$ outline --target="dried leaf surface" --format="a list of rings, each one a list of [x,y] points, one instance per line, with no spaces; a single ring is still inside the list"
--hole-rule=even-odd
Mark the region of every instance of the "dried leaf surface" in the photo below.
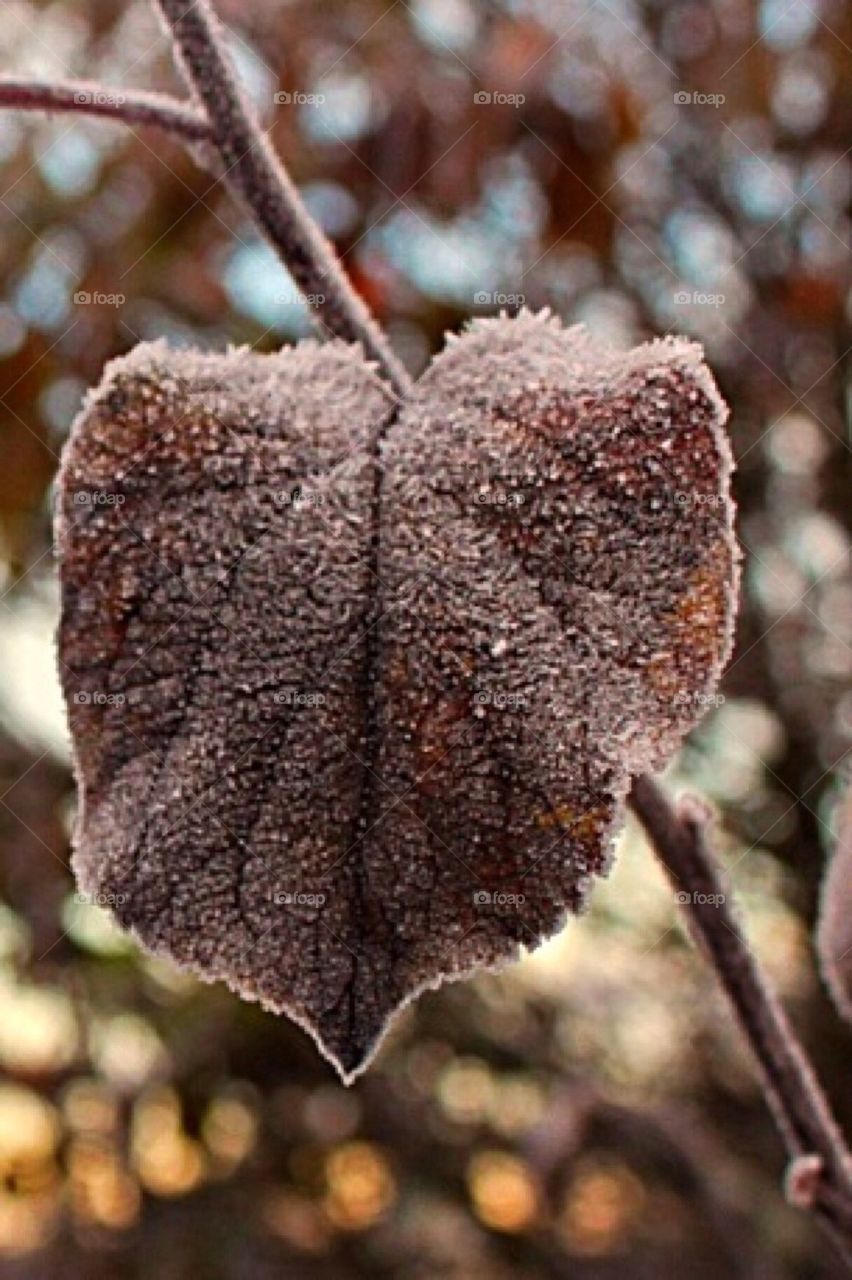
[[[399,412],[354,348],[308,344],[274,355],[200,356],[149,343],[111,366],[75,425],[63,465],[59,525],[63,595],[60,654],[82,792],[74,861],[85,890],[112,896],[117,916],[149,947],[299,1020],[348,1079],[364,1068],[394,1012],[425,987],[509,960],[551,934],[583,903],[592,877],[605,871],[631,775],[661,765],[702,711],[728,652],[737,568],[728,491],[730,457],[722,426],[727,412],[694,344],[666,339],[617,355],[545,316],[477,322],[438,357]]]

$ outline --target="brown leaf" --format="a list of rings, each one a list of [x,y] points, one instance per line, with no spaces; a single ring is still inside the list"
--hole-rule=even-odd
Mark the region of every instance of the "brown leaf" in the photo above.
[[[113,363],[75,425],[63,464],[59,526],[63,597],[60,650],[81,788],[75,867],[87,892],[110,895],[118,917],[145,945],[300,1021],[347,1079],[363,1070],[393,1014],[426,987],[510,960],[552,934],[583,902],[592,876],[605,872],[632,774],[661,765],[703,711],[728,651],[736,576],[723,405],[696,346],[666,339],[618,356],[546,316],[477,322],[438,357],[399,412],[355,349],[309,344],[268,357],[241,351],[204,356],[150,344]]]

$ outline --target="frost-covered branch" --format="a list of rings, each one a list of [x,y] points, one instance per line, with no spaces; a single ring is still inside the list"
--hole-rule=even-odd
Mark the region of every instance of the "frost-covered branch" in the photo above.
[[[239,87],[221,38],[218,22],[207,0],[156,0],[198,105],[184,104],[164,94],[132,92],[84,81],[68,81],[51,84],[8,77],[0,79],[0,107],[33,110],[75,112],[164,129],[188,144],[197,158],[205,156],[196,147],[211,147],[221,161],[223,182],[244,201],[258,226],[271,243],[326,331],[347,341],[361,343],[369,360],[376,361],[382,374],[400,395],[410,387],[410,379],[384,334],[353,287],[327,238],[310,216],[292,180],[273,149],[253,109]]]
[[[787,1196],[797,1206],[812,1209],[852,1260],[852,1159],[808,1058],[796,1036],[781,1005],[744,939],[717,859],[707,839],[708,814],[697,800],[684,798],[676,809],[651,777],[637,777],[629,798],[676,890],[688,895],[682,903],[692,934],[714,968],[760,1070],[771,1110],[791,1159],[787,1180]]]
[[[296,282],[329,331],[345,340],[361,342],[369,359],[377,360],[385,376],[400,394],[411,384],[387,339],[351,285],[328,240],[310,216],[293,183],[270,144],[253,109],[239,87],[221,38],[218,21],[206,0],[156,0],[180,55],[181,65],[210,123],[210,141],[219,153],[228,185],[240,194]]]
[[[190,104],[182,102],[165,94],[131,91],[84,80],[46,82],[3,76],[0,80],[0,107],[47,112],[68,112],[110,118],[123,123],[155,127],[166,131],[185,141],[195,143],[209,138],[210,128],[205,116]]]

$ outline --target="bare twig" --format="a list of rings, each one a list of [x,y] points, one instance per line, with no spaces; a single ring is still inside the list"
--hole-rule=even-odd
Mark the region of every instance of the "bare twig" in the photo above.
[[[207,0],[157,0],[181,57],[183,69],[209,119],[211,144],[219,151],[229,186],[238,191],[294,278],[329,330],[346,340],[361,342],[368,357],[377,361],[385,376],[401,395],[409,388],[410,380],[386,338],[351,285],[329,242],[309,215],[295,187],[272,148],[251,107],[238,85],[221,39],[218,22]]]
[[[205,116],[191,105],[164,94],[130,91],[83,80],[50,83],[3,76],[0,80],[0,107],[49,112],[72,112],[113,119],[123,123],[155,127],[166,131],[187,142],[199,142],[209,139],[210,128]]]
[[[708,815],[697,801],[684,798],[676,810],[653,779],[645,775],[635,779],[630,800],[675,888],[687,894],[682,900],[691,931],[716,972],[759,1067],[770,1107],[791,1159],[793,1176],[787,1187],[803,1182],[796,1174],[807,1163],[810,1174],[812,1210],[832,1234],[849,1261],[852,1256],[852,1159],[808,1058],[796,1036],[779,1001],[742,936],[717,859],[707,840]]]

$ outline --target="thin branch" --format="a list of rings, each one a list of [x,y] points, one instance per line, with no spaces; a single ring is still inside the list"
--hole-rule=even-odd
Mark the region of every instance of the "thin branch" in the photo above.
[[[185,73],[207,115],[210,128],[210,141],[221,157],[228,185],[238,191],[306,297],[330,332],[346,340],[361,342],[368,357],[378,362],[382,372],[400,395],[410,387],[410,380],[386,338],[351,285],[330,244],[307,211],[295,187],[260,126],[253,108],[240,90],[222,42],[218,21],[207,0],[156,0],[180,54]]]
[[[709,816],[699,802],[685,798],[675,810],[653,778],[641,776],[634,781],[630,801],[681,899],[691,932],[713,966],[760,1069],[771,1109],[792,1161],[789,1184],[800,1185],[806,1164],[811,1173],[813,1211],[852,1258],[852,1158],[812,1067],[776,995],[743,938],[719,864],[706,836]]]
[[[167,131],[185,141],[195,143],[209,140],[210,128],[204,115],[191,105],[164,94],[124,90],[85,80],[61,81],[52,83],[2,76],[0,80],[0,107],[49,112],[69,112],[108,118],[124,123],[155,127]]]

